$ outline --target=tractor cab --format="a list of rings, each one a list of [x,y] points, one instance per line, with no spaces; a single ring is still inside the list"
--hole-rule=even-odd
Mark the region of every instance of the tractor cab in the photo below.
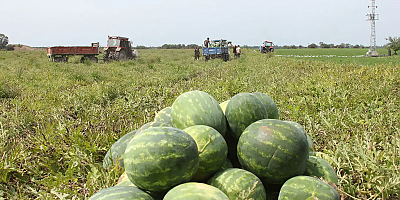
[[[272,41],[264,41],[262,45],[261,47],[260,45],[260,52],[263,53],[270,53],[274,52],[274,50],[273,45],[274,45]]]
[[[129,38],[117,36],[108,36],[107,45],[104,49],[103,59],[106,61],[115,60],[124,60],[135,59],[137,56],[137,51],[132,49],[132,41],[129,41]]]

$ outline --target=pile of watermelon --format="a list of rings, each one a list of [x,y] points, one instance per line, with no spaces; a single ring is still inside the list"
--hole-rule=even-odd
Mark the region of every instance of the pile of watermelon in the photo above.
[[[338,178],[332,166],[322,157],[322,153],[312,151],[312,141],[301,125],[295,122],[279,120],[279,112],[275,103],[268,95],[261,93],[240,93],[220,104],[208,93],[201,91],[192,91],[181,94],[170,107],[165,108],[157,113],[153,122],[147,123],[140,128],[125,135],[112,145],[104,159],[103,166],[107,168],[117,165],[125,170],[115,186],[101,190],[90,197],[91,200],[100,199],[169,200],[178,199],[193,200],[197,199],[206,200],[255,200],[278,199],[317,199],[336,200],[341,199],[336,189]]]

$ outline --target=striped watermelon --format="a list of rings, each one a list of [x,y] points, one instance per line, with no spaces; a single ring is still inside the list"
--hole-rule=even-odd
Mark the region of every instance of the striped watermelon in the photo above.
[[[103,160],[103,167],[106,168],[110,167],[117,163],[120,167],[124,167],[124,164],[123,155],[125,151],[127,145],[134,136],[136,134],[136,130],[128,133],[123,136],[111,146],[111,147],[107,152]]]
[[[209,178],[208,184],[213,186],[219,189],[225,193],[230,199],[245,199],[262,200],[266,200],[266,192],[263,184],[259,178],[251,172],[241,169],[232,168],[216,173],[210,180]]]
[[[170,114],[171,114],[172,109],[171,107],[167,107],[163,109],[158,112],[155,116],[154,121],[157,122],[161,122],[166,124],[172,127],[174,127],[171,116]]]
[[[182,130],[192,136],[196,143],[199,153],[199,165],[198,169],[196,173],[192,179],[192,181],[205,181],[209,178],[223,166],[226,161],[228,150],[227,144],[222,136],[218,131],[211,127],[203,125],[195,125]]]
[[[233,168],[233,166],[229,159],[227,157],[226,160],[222,167],[217,171],[222,171],[226,169]]]
[[[135,187],[129,186],[115,186],[109,188],[103,189],[99,191],[89,198],[89,200],[104,200],[108,199],[117,200],[154,200],[150,195],[139,189]]]
[[[338,178],[335,171],[331,165],[325,160],[321,158],[314,156],[309,156],[309,158],[307,161],[307,167],[305,172],[304,175],[321,178],[331,183],[338,184]]]
[[[134,135],[136,135],[143,131],[144,130],[155,127],[172,127],[167,124],[162,122],[151,121],[153,122],[149,122],[145,124],[138,129],[136,134]]]
[[[171,127],[154,127],[142,131],[131,140],[126,149],[124,158],[125,168],[130,181],[140,189],[156,192],[163,192],[173,187],[178,184],[188,181],[192,178],[198,169],[199,161],[199,155],[196,143],[192,137],[182,130]]]
[[[310,136],[308,135],[307,134],[303,127],[303,126],[296,122],[290,121],[283,121],[289,123],[297,128],[302,132],[303,132],[307,139],[308,144],[310,152],[311,151],[313,150],[313,142]]]
[[[266,109],[268,114],[268,118],[271,119],[279,119],[279,111],[277,106],[273,100],[267,94],[256,92],[252,93],[254,95],[262,102]]]
[[[126,173],[126,171],[119,177],[118,181],[116,185],[121,186],[131,186],[136,187],[129,179]]]
[[[340,197],[338,193],[335,188],[328,184],[316,178],[307,176],[297,176],[290,179],[284,183],[279,194],[278,200],[288,200],[301,199],[305,199],[334,200],[340,200]]]
[[[191,182],[189,183],[185,183],[177,186],[173,188],[165,195],[163,200],[231,200],[220,190],[212,186],[202,183]]]
[[[174,102],[172,108],[171,117],[176,128],[184,129],[196,125],[206,125],[212,127],[217,130],[220,134],[224,136],[226,131],[226,120],[223,112],[217,101],[211,96],[207,93],[202,91],[192,91],[181,94]]]
[[[304,174],[306,167],[306,162],[309,156],[308,145],[305,135],[295,127],[288,123],[280,120],[272,119],[263,119],[252,124],[246,128],[239,140],[237,148],[239,160],[243,168],[253,173],[263,180],[266,184],[281,184],[291,177]]]
[[[251,124],[256,121],[263,119],[267,119],[268,117],[267,111],[262,103],[255,95],[248,93],[239,93],[230,99],[225,112],[226,118],[230,127],[232,131],[232,135],[234,139],[238,140],[243,131]]]

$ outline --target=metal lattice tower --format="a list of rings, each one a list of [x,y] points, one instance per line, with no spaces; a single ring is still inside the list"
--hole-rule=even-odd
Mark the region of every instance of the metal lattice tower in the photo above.
[[[372,4],[373,5],[367,7],[372,9],[372,13],[371,14],[367,14],[368,19],[366,20],[371,21],[371,29],[370,46],[369,51],[367,54],[370,56],[378,56],[378,52],[376,50],[376,34],[375,21],[380,19],[378,14],[375,14],[375,10],[377,7],[375,3],[375,0],[371,0]]]

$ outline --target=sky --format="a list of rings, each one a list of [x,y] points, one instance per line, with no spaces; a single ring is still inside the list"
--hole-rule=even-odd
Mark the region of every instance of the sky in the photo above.
[[[36,47],[59,46],[88,46],[93,42],[100,42],[101,47],[106,45],[107,36],[115,35],[128,37],[135,45],[154,46],[161,46],[165,44],[202,44],[207,37],[211,39],[226,39],[234,44],[245,45],[259,45],[265,40],[269,40],[280,46],[287,45],[304,45],[322,42],[329,44],[349,43],[370,46],[371,25],[366,16],[372,10],[367,6],[371,4],[371,0],[233,0],[202,0],[198,1],[186,0],[122,0],[116,1],[96,0],[12,0],[3,0],[0,9],[0,32],[8,36],[10,44],[22,44]],[[377,10],[380,19],[376,22],[377,45],[383,45],[388,42],[384,39],[390,36],[400,36],[400,0],[376,0]]]

